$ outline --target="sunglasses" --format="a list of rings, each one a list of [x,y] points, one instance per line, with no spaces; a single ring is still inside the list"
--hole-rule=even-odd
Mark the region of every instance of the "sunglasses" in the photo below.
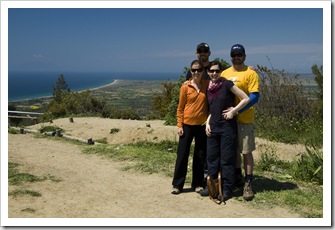
[[[214,70],[208,70],[208,72],[212,73],[216,72],[214,73],[220,73],[222,71],[220,70],[216,69]]]
[[[196,52],[200,54],[205,53],[209,53],[209,50],[199,50]]]
[[[239,53],[237,54],[232,54],[231,56],[232,58],[237,57],[243,57],[243,54]]]
[[[195,71],[199,72],[202,72],[203,70],[203,68],[198,68],[200,69],[191,69],[191,72],[197,72]]]

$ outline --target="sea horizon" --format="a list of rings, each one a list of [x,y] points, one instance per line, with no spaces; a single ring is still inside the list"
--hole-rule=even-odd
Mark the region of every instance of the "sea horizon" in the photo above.
[[[56,72],[20,72],[12,71],[8,73],[8,102],[14,102],[38,98],[51,97],[53,89],[59,76],[63,74],[65,80],[70,90],[77,91],[89,90],[103,87],[112,83],[116,80],[158,80],[162,81],[177,80],[182,73],[172,73],[142,72],[138,73],[130,72],[66,72],[62,73]]]
[[[15,102],[24,100],[28,100],[40,98],[51,97],[52,95],[53,88],[59,76],[63,74],[65,80],[70,90],[77,91],[90,90],[106,86],[112,83],[116,80],[150,80],[171,81],[169,80],[177,81],[182,73],[150,72],[73,72],[75,71],[62,73],[46,71],[26,72],[10,71],[12,72],[8,72],[8,102]],[[314,82],[314,75],[309,73],[298,73],[301,80]]]

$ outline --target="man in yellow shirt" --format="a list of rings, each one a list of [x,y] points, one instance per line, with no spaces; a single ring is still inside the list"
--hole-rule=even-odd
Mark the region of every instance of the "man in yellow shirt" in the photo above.
[[[254,120],[254,104],[259,100],[259,77],[257,73],[244,63],[246,59],[245,49],[241,44],[236,44],[232,46],[230,54],[232,63],[232,66],[221,73],[221,77],[223,77],[234,82],[235,85],[246,93],[249,97],[250,101],[237,115],[238,128],[237,147],[236,176],[235,180],[238,184],[242,178],[241,163],[242,162],[241,155],[242,153],[243,157],[245,176],[243,198],[246,200],[252,200],[254,197],[254,193],[252,189],[251,183],[253,179],[253,166],[254,162],[252,153],[255,149]],[[236,96],[236,103],[237,105],[240,99]]]

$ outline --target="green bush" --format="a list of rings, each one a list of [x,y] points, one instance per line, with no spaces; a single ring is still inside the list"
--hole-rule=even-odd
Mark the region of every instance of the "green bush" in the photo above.
[[[113,128],[110,130],[110,134],[113,134],[118,132],[121,130],[118,128]]]
[[[284,70],[280,71],[268,70],[266,67],[258,66],[258,71],[260,78],[260,97],[259,101],[255,106],[255,119],[256,135],[267,139],[287,143],[313,143],[318,146],[322,146],[322,126],[323,118],[321,113],[315,109],[319,103],[308,91],[306,91],[301,80],[299,79],[299,75],[286,74]]]
[[[283,161],[278,158],[276,154],[276,149],[270,146],[266,146],[265,150],[262,150],[260,159],[257,163],[257,168],[263,171],[270,171],[287,175],[297,180],[308,182],[312,182],[321,185],[323,184],[323,156],[322,151],[315,147],[310,147],[306,146],[306,152],[301,155],[299,159],[295,159],[291,162]]]
[[[320,185],[324,184],[323,183],[323,152],[315,147],[306,147],[307,155],[306,153],[302,155],[300,159],[294,161],[292,165],[292,171],[293,177],[298,179],[302,181],[310,182],[314,182]]]
[[[39,130],[39,132],[55,132],[56,130],[63,131],[63,129],[62,129],[57,126],[42,126]]]

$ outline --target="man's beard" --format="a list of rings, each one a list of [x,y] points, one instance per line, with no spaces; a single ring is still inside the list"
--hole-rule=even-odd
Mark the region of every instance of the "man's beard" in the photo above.
[[[200,62],[201,64],[208,61],[208,57],[202,56],[204,57],[200,57]]]
[[[240,65],[244,63],[244,60],[242,59],[233,59],[232,61],[233,65]]]

